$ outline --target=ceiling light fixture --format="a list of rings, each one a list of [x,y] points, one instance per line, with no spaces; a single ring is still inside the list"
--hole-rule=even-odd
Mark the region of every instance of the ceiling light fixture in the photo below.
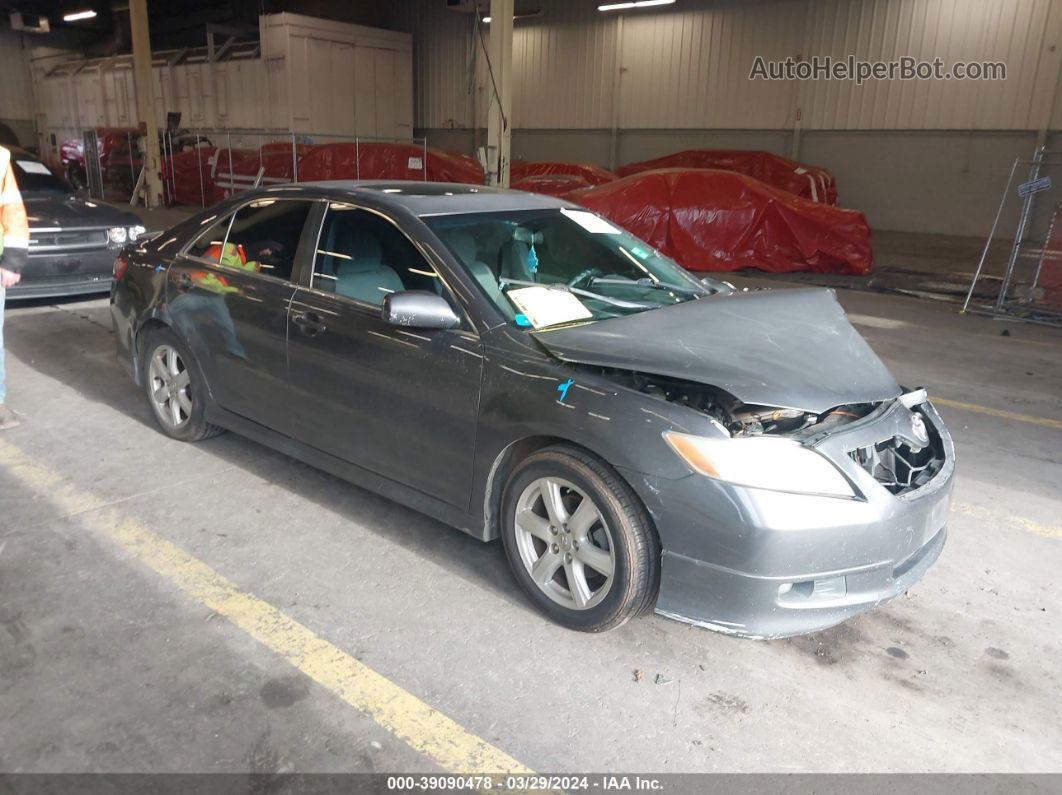
[[[610,11],[640,8],[654,6],[673,4],[676,0],[632,0],[628,2],[622,2],[599,5],[598,11]]]
[[[97,15],[97,11],[90,9],[70,13],[63,16],[63,20],[66,22],[71,22],[95,18]]]

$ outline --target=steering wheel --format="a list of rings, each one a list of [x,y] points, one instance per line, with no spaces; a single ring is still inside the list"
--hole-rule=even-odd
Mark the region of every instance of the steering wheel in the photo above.
[[[577,287],[584,282],[588,282],[591,278],[603,275],[603,272],[597,268],[589,268],[580,272],[566,283],[570,287]]]

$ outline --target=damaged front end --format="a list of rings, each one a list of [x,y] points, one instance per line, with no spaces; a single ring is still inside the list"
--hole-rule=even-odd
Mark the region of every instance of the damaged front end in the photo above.
[[[663,549],[657,612],[727,633],[753,637],[778,637],[820,630],[901,594],[924,574],[943,549],[954,466],[954,449],[943,423],[922,389],[904,390],[847,319],[831,290],[779,290],[714,296],[632,316],[535,332],[535,338],[569,369],[609,381],[669,406],[669,411],[644,409],[669,422],[658,456],[644,452],[620,471],[642,498],[656,525]]]
[[[717,434],[713,437],[668,431],[663,436],[693,474],[677,480],[624,471],[644,496],[661,535],[663,572],[657,612],[727,634],[764,638],[799,634],[825,628],[900,594],[924,574],[943,548],[954,458],[951,439],[923,389],[904,391],[893,399],[842,404],[820,411],[746,403],[719,387],[645,372],[583,365],[568,365],[654,399],[697,412]]]

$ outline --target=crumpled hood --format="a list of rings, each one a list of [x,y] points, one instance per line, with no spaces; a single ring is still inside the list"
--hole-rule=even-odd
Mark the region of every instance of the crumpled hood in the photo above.
[[[125,226],[138,225],[142,223],[138,217],[130,212],[123,211],[102,203],[92,202],[91,204],[79,198],[60,194],[46,195],[27,193],[23,197],[31,230],[46,228],[61,228]]]
[[[822,413],[840,404],[882,401],[900,396],[901,389],[890,372],[849,322],[832,289],[794,289],[716,295],[660,309],[575,326],[535,331],[533,336],[555,356],[569,362],[632,370],[717,386],[744,402]]]

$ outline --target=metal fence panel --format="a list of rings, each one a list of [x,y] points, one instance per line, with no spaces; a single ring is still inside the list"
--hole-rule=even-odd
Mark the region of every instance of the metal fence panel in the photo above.
[[[1034,322],[1062,325],[1062,153],[1041,149],[1032,160],[1016,160],[1000,202],[999,209],[964,305],[964,311],[1014,317]]]

